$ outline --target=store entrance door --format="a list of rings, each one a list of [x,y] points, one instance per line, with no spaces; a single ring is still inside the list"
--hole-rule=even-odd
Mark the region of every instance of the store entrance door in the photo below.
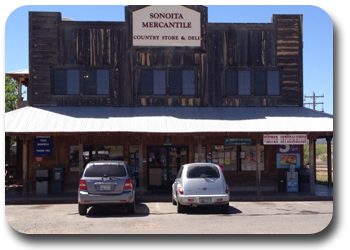
[[[148,190],[167,191],[171,191],[171,187],[176,177],[178,171],[180,167],[184,164],[188,163],[188,146],[148,146],[147,151],[148,180]]]

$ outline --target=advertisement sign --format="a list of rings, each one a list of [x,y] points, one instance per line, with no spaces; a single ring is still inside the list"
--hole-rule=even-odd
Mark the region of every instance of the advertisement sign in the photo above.
[[[291,144],[295,144],[300,145],[307,144],[307,135],[305,134],[294,134],[290,135],[282,134],[272,134],[268,135],[264,135],[263,141],[264,145],[272,145]]]
[[[50,136],[36,136],[35,139],[35,156],[51,156],[52,154],[52,137]]]
[[[133,32],[132,36],[133,46],[178,46],[201,47],[201,30],[200,13],[182,6],[163,5],[157,5],[155,6],[150,6],[133,12]]]
[[[252,139],[250,138],[225,138],[225,145],[251,145],[252,143]]]
[[[278,169],[289,169],[291,164],[295,165],[295,168],[300,168],[300,154],[287,153],[285,154],[276,154],[277,158],[276,160]]]

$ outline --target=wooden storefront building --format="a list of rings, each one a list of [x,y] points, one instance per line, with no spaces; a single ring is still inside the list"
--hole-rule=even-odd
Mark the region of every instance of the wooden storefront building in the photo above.
[[[277,191],[279,180],[284,178],[287,169],[279,156],[279,146],[264,142],[264,135],[306,136],[310,143],[310,176],[315,175],[314,145],[317,138],[328,138],[329,143],[333,135],[333,116],[303,107],[303,32],[301,15],[273,15],[271,23],[248,24],[234,23],[209,23],[207,6],[126,6],[125,11],[125,22],[106,22],[74,21],[62,18],[59,12],[29,12],[29,61],[28,106],[5,114],[5,136],[17,136],[21,145],[23,177],[24,193],[36,191],[36,171],[40,169],[52,170],[54,166],[63,166],[64,172],[62,187],[64,192],[77,191],[80,174],[89,161],[111,159],[127,161],[139,177],[140,192],[159,190],[169,190],[179,167],[188,162],[214,162],[221,166],[231,190],[255,190],[259,196],[262,191]],[[293,163],[299,167],[303,166],[303,145],[294,145],[297,149]],[[314,178],[310,178],[310,194],[314,193]],[[41,137],[49,147],[40,150]],[[50,181],[50,193],[54,182]]]

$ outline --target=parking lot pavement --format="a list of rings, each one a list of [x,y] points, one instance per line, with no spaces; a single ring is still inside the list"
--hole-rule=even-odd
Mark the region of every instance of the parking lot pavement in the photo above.
[[[220,207],[208,207],[188,208],[184,214],[178,214],[176,207],[170,202],[156,202],[138,203],[136,207],[136,213],[132,215],[128,214],[125,207],[92,207],[85,216],[79,216],[77,204],[5,205],[5,212],[8,223],[16,231],[27,234],[175,234],[281,234],[307,234],[320,232],[330,224],[333,214],[333,201],[320,201],[318,202],[230,202],[230,207],[228,213],[223,214]]]

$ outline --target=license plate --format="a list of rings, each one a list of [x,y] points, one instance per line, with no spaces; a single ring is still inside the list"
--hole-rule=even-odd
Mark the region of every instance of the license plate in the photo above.
[[[111,185],[100,185],[100,190],[103,191],[109,191],[111,189],[110,186]]]
[[[205,198],[200,198],[200,203],[211,203],[211,198],[203,197]]]

